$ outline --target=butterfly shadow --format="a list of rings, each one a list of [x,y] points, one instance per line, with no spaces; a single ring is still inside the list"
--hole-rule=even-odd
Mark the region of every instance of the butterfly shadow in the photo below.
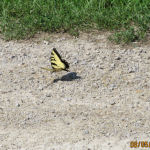
[[[78,74],[75,72],[70,72],[67,74],[62,76],[61,78],[56,79],[55,78],[53,82],[55,83],[59,81],[72,81],[77,79],[81,79],[81,77],[76,75]]]

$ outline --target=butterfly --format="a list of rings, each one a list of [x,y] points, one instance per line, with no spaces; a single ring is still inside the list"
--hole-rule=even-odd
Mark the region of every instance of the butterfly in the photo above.
[[[61,71],[63,70],[68,72],[69,70],[68,71],[69,67],[69,64],[66,60],[62,59],[60,55],[56,49],[57,48],[53,48],[52,52],[51,53],[51,61],[50,59],[51,63],[52,69],[48,68],[45,68],[41,67],[41,69],[47,70],[52,72],[56,72]]]

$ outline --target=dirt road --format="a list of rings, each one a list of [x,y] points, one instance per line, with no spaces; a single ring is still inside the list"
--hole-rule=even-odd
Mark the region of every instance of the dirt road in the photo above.
[[[0,150],[80,150],[122,150],[130,149],[130,141],[150,141],[150,51],[150,46],[138,46],[123,48],[120,46],[111,44],[107,40],[107,34],[89,33],[83,34],[78,38],[74,38],[68,35],[64,34],[49,35],[43,34],[29,41],[12,41],[6,42],[0,39]],[[70,64],[70,73],[64,72],[50,74],[52,73],[40,69],[40,67],[50,67],[49,57],[53,47],[57,48],[63,58],[67,60]]]

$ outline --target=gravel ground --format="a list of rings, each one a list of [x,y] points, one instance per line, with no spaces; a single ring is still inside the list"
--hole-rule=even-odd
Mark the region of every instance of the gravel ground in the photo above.
[[[0,39],[0,150],[90,150],[122,150],[130,149],[130,141],[150,141],[150,94],[149,90],[150,84],[150,48],[148,45],[136,46],[137,44],[131,47],[122,47],[118,45],[113,45],[107,41],[107,33],[82,33],[79,38],[74,38],[64,34],[49,35],[45,34],[38,35],[32,40],[18,42],[14,41],[6,42]],[[53,46],[59,51],[63,58],[67,60],[70,64],[70,73],[65,72],[53,73],[40,69],[40,67],[50,67],[49,57]]]

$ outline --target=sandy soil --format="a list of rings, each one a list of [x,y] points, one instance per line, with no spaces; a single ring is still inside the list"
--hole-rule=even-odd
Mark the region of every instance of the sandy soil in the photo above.
[[[150,141],[150,93],[149,89],[150,85],[150,47],[147,45],[138,46],[136,43],[129,47],[124,48],[118,45],[113,45],[107,41],[107,33],[84,33],[78,38],[74,38],[64,34],[49,35],[43,34],[29,41],[14,41],[6,42],[0,39],[0,150],[90,150],[126,150],[130,149],[130,141]],[[70,63],[70,73],[64,72],[50,74],[52,73],[40,69],[40,67],[50,67],[49,57],[53,47],[56,47],[64,59]]]

